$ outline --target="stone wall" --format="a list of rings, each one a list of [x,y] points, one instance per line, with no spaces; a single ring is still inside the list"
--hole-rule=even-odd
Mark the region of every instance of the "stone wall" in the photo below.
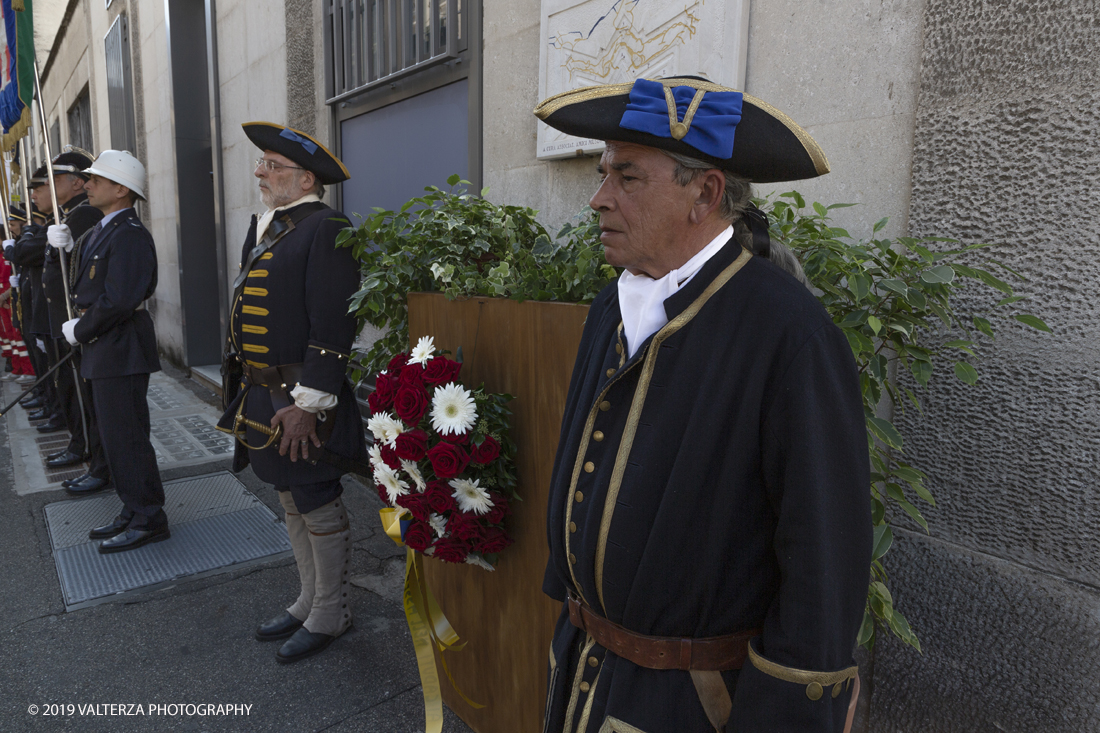
[[[876,654],[871,730],[887,732],[984,731],[1094,731],[1100,729],[1100,542],[1100,465],[1100,374],[1097,344],[1100,333],[1100,237],[1094,216],[1100,202],[1100,152],[1095,143],[1100,124],[1100,68],[1094,59],[1100,38],[1100,12],[1094,0],[1064,0],[1040,4],[1018,0],[929,0],[924,21],[925,38],[915,130],[910,227],[913,233],[999,243],[978,261],[995,258],[1029,278],[1015,288],[1029,299],[1018,308],[1041,316],[1055,332],[1042,335],[1008,319],[996,324],[997,340],[980,339],[988,354],[978,364],[980,383],[970,388],[945,373],[920,395],[924,415],[911,410],[898,418],[911,460],[924,471],[940,506],[926,511],[932,536],[903,532],[888,558],[898,604],[924,642],[923,656],[888,642]],[[975,293],[960,301],[967,307],[988,308],[996,299]]]

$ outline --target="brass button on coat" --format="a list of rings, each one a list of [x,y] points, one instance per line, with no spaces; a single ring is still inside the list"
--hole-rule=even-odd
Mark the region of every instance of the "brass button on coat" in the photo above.
[[[598,666],[599,662],[597,658],[595,657],[591,656],[588,658],[588,662],[589,666],[594,667]]]
[[[822,685],[817,682],[812,682],[807,685],[806,692],[808,698],[814,701],[818,700],[822,697],[823,691]]]
[[[613,377],[616,371],[614,368],[608,368],[606,372],[606,376],[610,378],[611,377]]]
[[[593,438],[596,442],[600,442],[604,440],[605,434],[601,431],[598,430],[593,433]]]
[[[599,408],[602,411],[607,411],[611,408],[611,403],[605,400],[600,403]]]
[[[590,687],[589,683],[585,682],[582,682],[579,687],[581,691],[586,693],[589,691]]]
[[[576,556],[572,553],[570,553],[569,556],[569,560],[571,564],[576,564],[577,560]]]
[[[584,464],[584,470],[588,473],[592,473],[595,469],[594,463],[590,461]]]
[[[622,354],[623,352],[623,347],[621,343],[617,343],[615,347],[616,353],[618,354]]]
[[[579,491],[577,491],[574,496],[575,500],[575,501],[579,503],[583,501],[584,497],[583,493]]]
[[[569,529],[571,533],[575,533],[577,530],[577,526],[575,522],[570,522],[569,525]]]

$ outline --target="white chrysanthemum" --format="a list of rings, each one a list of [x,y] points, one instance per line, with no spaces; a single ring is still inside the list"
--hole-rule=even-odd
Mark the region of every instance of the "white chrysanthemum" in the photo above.
[[[416,346],[412,351],[408,363],[413,364],[419,364],[423,365],[433,358],[435,350],[434,341],[431,336],[425,336],[420,338]]]
[[[407,430],[403,423],[388,412],[374,414],[367,422],[367,427],[374,437],[375,441],[393,447],[398,436]]]
[[[446,530],[447,520],[442,516],[433,512],[429,518],[428,523],[441,539],[444,535]]]
[[[466,556],[465,563],[468,564],[475,565],[491,572],[495,571],[495,568],[485,560],[480,554],[471,552]]]
[[[380,466],[385,465],[384,459],[382,457],[380,447],[378,443],[374,443],[369,450],[370,463],[376,469]]]
[[[408,483],[400,479],[396,473],[392,469],[386,468],[376,468],[374,475],[375,480],[386,489],[388,498],[391,504],[395,504],[398,497],[405,495],[409,493],[409,487]]]
[[[485,514],[494,506],[487,490],[479,486],[477,480],[471,481],[464,479],[452,479],[447,483],[454,489],[453,496],[462,511],[475,513],[479,515]]]
[[[426,488],[426,483],[416,463],[408,460],[401,460],[401,464],[402,468],[414,482],[417,493],[423,493]]]
[[[433,429],[443,435],[448,434],[461,434],[466,432],[474,426],[477,416],[475,402],[470,391],[453,382],[435,390],[432,402],[431,420]]]

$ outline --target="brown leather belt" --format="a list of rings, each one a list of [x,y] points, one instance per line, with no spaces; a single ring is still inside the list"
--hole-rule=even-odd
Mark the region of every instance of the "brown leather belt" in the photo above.
[[[570,594],[567,599],[570,621],[576,627],[590,634],[599,645],[621,657],[647,669],[717,671],[740,669],[746,660],[749,640],[760,634],[762,630],[756,629],[723,636],[697,639],[649,636],[632,632],[600,616]]]
[[[301,380],[302,363],[272,366],[264,368],[256,368],[244,362],[243,372],[252,385],[270,388],[275,387],[291,389]]]

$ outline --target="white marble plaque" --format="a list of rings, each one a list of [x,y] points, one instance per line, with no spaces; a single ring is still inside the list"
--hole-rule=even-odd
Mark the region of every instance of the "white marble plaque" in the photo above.
[[[539,99],[544,99],[558,93],[592,85],[631,82],[640,77],[655,78],[676,75],[697,75],[737,89],[743,89],[746,65],[749,0],[552,0],[542,0]],[[537,159],[548,160],[602,152],[602,141],[581,139],[558,132],[539,121],[537,139]]]

